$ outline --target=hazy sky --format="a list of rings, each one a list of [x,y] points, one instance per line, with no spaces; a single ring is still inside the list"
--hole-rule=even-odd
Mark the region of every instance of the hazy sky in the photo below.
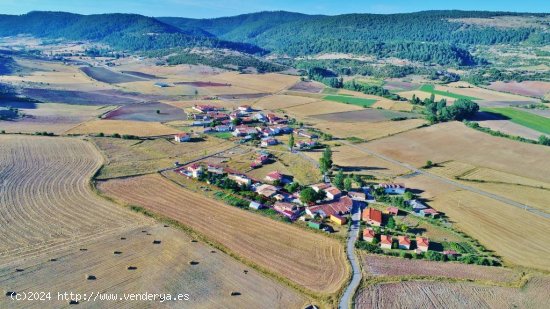
[[[312,14],[320,14],[333,15],[347,13],[393,13],[448,9],[505,11],[550,13],[550,0],[421,0],[342,0],[335,1],[327,0],[163,0],[0,0],[0,14],[22,14],[34,10],[63,11],[85,14],[110,13],[114,12],[129,13],[136,13],[149,16],[174,16],[200,18],[227,16],[260,11],[284,10]]]

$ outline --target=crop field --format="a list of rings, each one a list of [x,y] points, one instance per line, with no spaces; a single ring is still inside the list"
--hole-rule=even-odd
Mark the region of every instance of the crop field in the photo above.
[[[543,188],[550,189],[550,182],[538,181],[524,177],[495,170],[486,168],[471,168],[461,173],[455,175],[460,177],[460,179],[477,181],[488,182],[502,183],[511,184],[515,184],[532,187],[539,187]]]
[[[273,307],[297,308],[306,304],[307,300],[289,288],[281,285],[219,251],[200,242],[191,242],[192,238],[186,234],[171,227],[166,227],[161,224],[149,224],[83,243],[76,247],[63,249],[51,255],[52,261],[44,258],[25,261],[16,264],[24,272],[15,272],[12,266],[0,265],[0,286],[9,291],[52,291],[52,301],[48,301],[48,307],[66,307],[69,301],[57,300],[57,292],[71,291],[77,293],[134,293],[189,294],[189,300],[184,303],[194,307],[209,308],[257,308],[266,306]],[[164,308],[174,306],[173,302],[160,303],[158,299],[154,302],[125,300],[111,301],[96,301],[93,306],[125,308],[146,307]],[[0,299],[0,308],[45,308],[44,302],[21,301],[15,302],[4,296]],[[89,275],[95,276],[95,280],[86,280]],[[128,270],[128,266],[134,266],[136,270]],[[234,292],[241,293],[237,296],[230,296]],[[153,240],[159,240],[160,244],[154,244]],[[86,302],[79,303],[86,306]]]
[[[513,282],[520,279],[520,273],[504,267],[491,267],[449,262],[438,262],[434,261],[409,259],[373,254],[369,254],[359,250],[360,259],[363,266],[363,270],[367,276],[371,275],[376,276],[415,276],[438,277],[483,281],[502,282]]]
[[[338,95],[328,95],[323,98],[325,100],[331,101],[348,104],[356,105],[362,107],[369,107],[378,101],[375,99],[371,99],[354,97]]]
[[[323,84],[318,82],[312,81],[300,81],[291,87],[289,90],[294,91],[304,92],[311,93],[320,93],[327,87]]]
[[[260,74],[240,74],[236,72],[225,72],[220,74],[212,76],[209,78],[212,82],[227,83],[231,84],[233,86],[253,90],[259,92],[275,93],[291,87],[299,81],[299,77],[297,76],[286,75],[274,73]]]
[[[85,74],[91,78],[101,82],[112,84],[123,83],[139,81],[144,79],[132,75],[115,72],[103,67],[82,67],[81,70]]]
[[[431,93],[419,90],[413,90],[411,91],[399,92],[398,94],[402,97],[406,98],[410,100],[414,97],[413,96],[417,97],[422,100],[429,98],[430,98],[431,94]],[[441,99],[445,99],[449,104],[454,102],[457,99],[450,97],[446,96],[437,94],[434,95],[436,101],[440,101]]]
[[[365,147],[403,162],[409,163],[419,167],[424,165],[427,160],[435,162],[445,162],[451,160],[455,160],[478,167],[485,167],[511,174],[546,182],[550,181],[550,168],[545,159],[549,155],[550,150],[544,146],[528,144],[489,135],[467,127],[461,123],[455,122],[447,122],[396,135],[366,144]]]
[[[468,83],[461,82],[451,83],[447,85],[436,85],[434,90],[446,92],[451,92],[460,95],[468,96],[477,98],[482,102],[482,100],[493,101],[527,101],[536,102],[536,99],[518,95],[496,91],[475,86]]]
[[[178,161],[182,163],[232,147],[234,144],[214,138],[208,138],[200,142],[194,142],[191,148],[189,143],[180,143],[172,142],[172,139],[158,138],[160,139],[138,141],[136,140],[126,140],[114,138],[91,138],[91,140],[101,151],[107,157],[107,162],[103,168],[99,172],[98,178],[103,179],[156,172],[157,170],[173,166],[174,162]]]
[[[103,133],[108,135],[117,133],[121,135],[133,135],[146,137],[149,136],[156,136],[169,135],[179,133],[179,130],[174,129],[157,122],[128,121],[124,120],[93,120],[91,121],[85,122],[77,126],[66,132],[68,134],[96,134]]]
[[[223,204],[182,188],[159,175],[149,175],[131,178],[110,180],[98,184],[99,189],[106,194],[126,203],[142,206],[151,211],[174,219],[224,246],[245,259],[286,278],[314,292],[331,293],[337,291],[347,277],[348,269],[344,255],[343,245],[337,241],[318,234],[306,232],[298,228],[260,216]]]
[[[288,114],[293,115],[297,117],[306,117],[314,115],[333,113],[342,112],[363,110],[363,108],[355,105],[347,104],[343,104],[330,101],[320,100],[316,100],[310,103],[298,105],[284,109]]]
[[[421,127],[427,122],[422,119],[407,119],[409,120],[397,121],[367,122],[356,122],[348,123],[336,122],[318,121],[313,125],[326,133],[329,133],[335,136],[344,138],[349,137],[356,137],[371,140],[389,136]]]
[[[540,132],[550,135],[550,120],[544,117],[514,108],[483,108],[482,110],[501,115],[509,119],[513,122]]]
[[[20,104],[20,102],[15,102],[11,104],[9,103],[2,103],[10,106],[17,107],[21,113],[26,115],[22,118],[15,119],[12,121],[0,121],[0,130],[5,130],[9,133],[16,133],[20,132],[27,133],[44,132],[42,131],[52,132],[56,134],[61,134],[81,123],[95,118],[100,115],[107,112],[113,108],[112,106],[94,106],[74,105],[51,103],[28,103]]]
[[[511,308],[515,307],[522,308],[543,308],[542,304],[548,303],[550,299],[547,292],[550,285],[548,277],[544,277],[530,280],[524,288],[489,286],[473,283],[460,282],[456,283],[432,281],[413,281],[379,284],[365,288],[359,291],[355,304],[355,308],[426,308]]]
[[[141,101],[139,97],[130,94],[126,95],[115,91],[81,91],[59,90],[35,88],[22,88],[22,94],[30,98],[43,102],[62,103],[80,105],[120,105],[136,103]]]
[[[204,92],[198,91],[198,94],[194,91],[199,88],[192,87],[188,85],[175,85],[167,87],[159,87],[155,86],[155,82],[150,80],[141,80],[122,83],[117,84],[117,87],[125,91],[129,92],[133,92],[151,95],[164,96],[171,97],[185,95],[194,95],[196,94],[201,95],[206,93]],[[170,80],[166,80],[162,82],[170,84]]]
[[[298,96],[286,95],[271,95],[273,96],[268,96],[261,98],[255,102],[252,106],[258,109],[275,110],[284,109],[292,107],[306,104],[314,102],[321,101],[318,99]]]
[[[131,75],[144,79],[165,79],[165,78],[158,76],[141,72],[137,71],[133,71],[123,70],[121,71],[120,72],[124,74]]]
[[[519,82],[513,81],[507,82],[497,81],[492,83],[487,87],[490,89],[503,92],[507,92],[520,95],[527,96],[542,98],[545,94],[550,92],[550,82],[538,81],[527,81]]]
[[[456,93],[452,92],[448,90],[443,90],[435,89],[437,88],[433,85],[429,84],[424,84],[418,89],[421,91],[426,92],[430,94],[439,95],[456,99],[462,99],[479,100],[479,98],[474,97]]]
[[[409,91],[417,89],[420,85],[415,83],[391,79],[389,79],[384,82],[383,87],[384,88],[391,91]]]
[[[27,136],[0,135],[0,176],[3,184],[0,188],[0,236],[3,240],[0,244],[0,261],[6,262],[15,258],[20,259],[63,247],[125,228],[131,227],[144,222],[141,218],[96,196],[90,188],[88,180],[103,162],[101,155],[92,145],[76,139]]]
[[[413,114],[393,111],[367,108],[363,110],[346,112],[333,113],[317,115],[311,116],[311,118],[319,119],[324,121],[335,122],[375,122],[386,121],[398,117],[412,118],[416,115]]]
[[[128,105],[123,106],[105,115],[104,119],[115,120],[145,121],[152,122],[165,122],[186,119],[186,115],[183,110],[167,104],[156,102],[152,102],[150,103],[144,103]]]
[[[381,108],[389,110],[404,111],[412,111],[413,109],[413,105],[407,102],[399,101],[394,101],[386,99],[381,99],[372,105],[371,108]]]
[[[228,87],[232,85],[228,83],[218,83],[207,81],[197,81],[187,82],[184,81],[180,82],[176,82],[173,84],[180,85],[189,85],[195,87]]]
[[[514,122],[506,117],[496,113],[485,111],[481,111],[483,112],[478,112],[472,121],[476,121],[480,126],[484,128],[488,128],[494,131],[500,131],[500,132],[514,136],[518,136],[533,140],[537,140],[542,133],[530,128]]]

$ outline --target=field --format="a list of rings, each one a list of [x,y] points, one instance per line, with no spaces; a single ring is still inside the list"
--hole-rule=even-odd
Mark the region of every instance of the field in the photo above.
[[[91,138],[91,140],[101,151],[107,157],[107,163],[99,172],[98,178],[102,179],[156,172],[157,170],[173,166],[174,162],[178,161],[182,163],[232,147],[232,143],[219,140],[215,138],[209,138],[200,142],[194,142],[191,148],[188,143],[179,143],[173,142],[171,138],[167,139],[162,138],[151,140],[126,140],[114,138]]]
[[[68,134],[96,134],[100,133],[109,134],[113,134],[117,133],[121,135],[151,136],[156,136],[169,135],[179,133],[179,131],[157,122],[128,121],[124,120],[93,120],[91,121],[85,122],[77,126],[66,132]]]
[[[112,84],[123,83],[137,81],[143,80],[142,79],[132,75],[115,72],[103,67],[82,67],[81,71],[91,78],[101,82]]]
[[[189,85],[195,87],[228,87],[232,85],[228,83],[217,83],[206,81],[194,81],[192,82],[176,82],[173,84],[180,85]]]
[[[377,122],[384,121],[399,117],[412,118],[415,116],[414,114],[392,111],[368,108],[363,110],[346,112],[333,113],[310,116],[313,118],[331,122]]]
[[[273,95],[271,96],[264,97],[258,100],[252,105],[254,108],[270,110],[276,110],[290,108],[290,107],[302,105],[318,101],[320,99],[297,96],[287,95]]]
[[[0,244],[0,261],[6,262],[15,258],[20,259],[63,247],[125,228],[131,227],[144,222],[139,217],[109,203],[95,195],[89,187],[89,179],[102,163],[102,157],[92,145],[77,139],[0,135],[0,176],[3,180],[0,189],[0,236],[3,240]]]
[[[159,122],[165,122],[186,119],[186,115],[183,110],[167,104],[156,102],[152,102],[150,103],[142,103],[123,106],[105,115],[104,119],[140,121]]]
[[[389,110],[404,111],[411,111],[413,110],[413,106],[412,104],[408,102],[398,101],[394,101],[386,99],[383,99],[378,101],[371,106],[373,108],[381,108]]]
[[[338,95],[328,95],[323,98],[325,100],[331,101],[348,104],[356,105],[362,107],[369,107],[378,101],[375,99],[370,99],[353,97]]]
[[[153,212],[170,217],[228,248],[232,252],[268,270],[286,278],[314,292],[333,293],[337,291],[347,277],[347,269],[343,246],[335,240],[297,228],[229,206],[207,198],[202,195],[187,190],[157,175],[151,175],[131,178],[111,180],[97,184],[99,189],[108,195],[130,204],[140,205]]]
[[[19,133],[17,132],[30,133],[41,132],[45,131],[57,134],[61,134],[68,130],[85,121],[91,120],[102,114],[107,112],[113,108],[112,106],[94,106],[74,105],[51,103],[31,103],[14,102],[12,103],[1,103],[13,107],[17,107],[21,113],[25,114],[25,117],[16,119],[12,121],[0,121],[0,130],[6,130],[6,132]]]
[[[507,117],[503,116],[503,115],[487,111],[481,111],[483,112],[478,112],[474,118],[472,118],[472,121],[476,121],[481,127],[488,128],[494,131],[498,131],[514,136],[520,136],[529,139],[533,140],[537,140],[541,134],[541,132],[535,130],[519,124],[514,122]]]
[[[520,95],[527,96],[542,98],[545,94],[550,92],[550,83],[542,81],[527,81],[519,82],[513,81],[507,82],[497,81],[492,83],[488,88],[494,90],[503,92],[507,92]]]
[[[457,283],[430,281],[413,281],[390,283],[383,283],[365,288],[359,292],[355,304],[355,308],[465,308],[544,308],[544,304],[550,301],[547,291],[550,286],[550,280],[546,277],[538,277],[528,282],[524,288],[486,286],[474,283],[459,282]]]
[[[321,93],[326,86],[323,84],[318,82],[312,81],[300,81],[291,87],[289,90],[294,91],[306,92],[311,93]]]
[[[418,89],[421,91],[436,95],[439,95],[456,99],[462,99],[479,100],[478,98],[461,94],[451,92],[447,90],[448,91],[439,90],[434,87],[434,85],[428,84],[424,84]]]
[[[532,98],[503,92],[496,91],[475,86],[468,83],[462,82],[456,82],[454,83],[450,83],[446,85],[436,85],[435,88],[438,91],[447,92],[451,92],[460,95],[474,97],[480,100],[491,101],[527,101],[536,102],[537,100]]]
[[[259,92],[275,93],[289,88],[299,81],[299,77],[297,76],[286,75],[274,73],[260,74],[240,74],[236,72],[225,72],[220,74],[212,76],[209,79],[214,82],[224,83],[228,83],[235,87],[253,90]]]
[[[514,108],[483,108],[482,110],[501,115],[508,118],[513,122],[540,132],[550,135],[550,120],[547,118]]]
[[[151,98],[149,97],[142,97],[128,93],[118,91],[110,90],[86,91],[55,90],[53,89],[28,88],[22,89],[22,94],[30,98],[43,102],[62,103],[80,105],[120,105],[136,103]]]
[[[490,267],[448,262],[439,262],[424,260],[407,259],[366,253],[359,250],[362,264],[365,275],[380,276],[413,276],[436,277],[483,281],[502,282],[513,282],[520,279],[520,273],[503,267]]]
[[[397,121],[367,122],[355,122],[347,123],[323,121],[317,120],[314,126],[319,129],[327,133],[333,134],[334,136],[343,138],[350,137],[356,137],[369,140],[378,139],[414,129],[420,127],[426,123],[426,121],[422,119],[408,119],[410,120]]]
[[[383,88],[387,89],[391,91],[409,91],[417,89],[419,86],[419,84],[392,79],[389,79],[384,82],[383,87]]]
[[[291,107],[285,108],[284,111],[289,114],[299,118],[304,117],[315,115],[332,113],[352,111],[362,110],[363,108],[355,105],[349,104],[343,104],[330,101],[320,100],[316,100],[310,103],[298,105]]]

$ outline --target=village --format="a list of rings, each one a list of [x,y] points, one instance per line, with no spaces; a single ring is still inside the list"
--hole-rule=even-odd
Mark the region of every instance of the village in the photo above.
[[[202,134],[221,134],[234,140],[236,144],[247,144],[255,147],[256,155],[246,171],[237,170],[223,164],[200,160],[185,164],[175,163],[175,172],[189,179],[217,187],[231,193],[217,196],[231,205],[260,212],[276,214],[278,218],[290,223],[296,223],[306,228],[344,237],[351,226],[351,210],[356,206],[361,212],[361,236],[355,247],[372,253],[392,255],[408,258],[421,258],[443,261],[460,261],[461,249],[460,245],[446,246],[432,242],[428,238],[402,222],[412,216],[438,226],[445,226],[446,222],[444,215],[431,208],[409,191],[403,184],[367,182],[358,175],[349,177],[340,172],[335,173],[331,170],[330,147],[325,146],[317,133],[298,124],[295,120],[256,110],[247,105],[241,105],[229,111],[210,105],[195,105],[187,116],[192,120],[191,127],[203,127]],[[274,160],[269,148],[284,143],[278,140],[285,135],[287,150],[294,153],[314,149],[323,149],[328,157],[329,170],[322,170],[322,182],[303,185],[297,182],[292,175],[287,175],[277,170],[272,170],[263,178],[253,177],[247,172],[270,164]],[[194,132],[181,133],[174,136],[176,143],[192,143],[195,136],[201,134]],[[496,265],[499,261],[486,259],[478,260],[463,260],[463,262],[490,265]]]

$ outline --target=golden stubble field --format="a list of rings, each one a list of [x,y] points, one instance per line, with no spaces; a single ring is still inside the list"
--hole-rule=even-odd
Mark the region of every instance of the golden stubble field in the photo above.
[[[288,225],[226,205],[185,189],[157,174],[123,179],[116,179],[98,183],[98,188],[107,195],[127,204],[139,205],[153,212],[176,220],[222,245],[245,259],[310,290],[317,293],[330,294],[336,292],[346,279],[349,272],[345,257],[343,245],[338,241]]]
[[[151,136],[158,136],[176,134],[181,131],[167,126],[161,123],[157,122],[127,121],[129,120],[92,120],[90,121],[81,123],[81,124],[67,131],[66,134],[96,134],[100,133],[109,134],[113,134],[117,133],[121,135]]]

